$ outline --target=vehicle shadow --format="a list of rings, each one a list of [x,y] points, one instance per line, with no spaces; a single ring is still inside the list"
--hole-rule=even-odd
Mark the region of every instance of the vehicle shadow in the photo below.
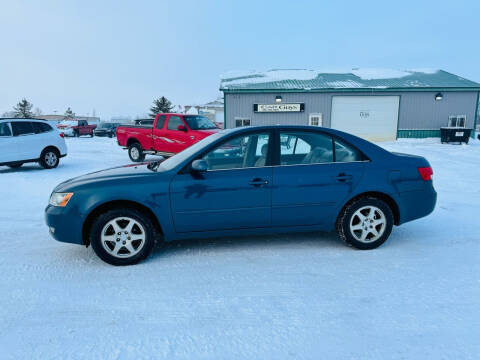
[[[282,248],[294,246],[303,247],[326,247],[333,248],[346,246],[338,239],[336,232],[307,232],[305,233],[289,233],[269,235],[257,235],[222,238],[213,238],[189,240],[181,240],[157,244],[148,259],[150,261],[157,259],[162,259],[176,256],[191,252],[214,251],[222,251],[227,250],[232,251],[239,250],[261,248]]]
[[[43,167],[36,163],[31,163],[33,164],[24,164],[22,167],[18,168],[10,168],[6,166],[0,166],[0,174],[17,173],[27,172],[31,171],[40,170],[47,170],[43,168]]]

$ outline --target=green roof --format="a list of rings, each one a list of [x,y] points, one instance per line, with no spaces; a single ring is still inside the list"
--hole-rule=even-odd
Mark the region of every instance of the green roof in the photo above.
[[[442,70],[423,69],[402,71],[387,69],[365,69],[356,69],[331,71],[294,69],[290,70],[272,70],[261,72],[229,73],[221,77],[220,91],[256,91],[263,90],[286,91],[321,91],[336,90],[340,91],[349,90],[420,90],[450,89],[461,90],[480,90],[480,84]]]

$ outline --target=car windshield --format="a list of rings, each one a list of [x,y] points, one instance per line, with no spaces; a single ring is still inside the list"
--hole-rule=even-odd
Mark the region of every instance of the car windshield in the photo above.
[[[201,116],[197,116],[193,115],[195,116],[184,116],[184,118],[188,125],[190,129],[194,130],[198,130],[215,129],[217,128],[213,122],[209,119],[207,117]]]
[[[174,168],[178,165],[203,148],[207,146],[221,137],[228,133],[228,130],[223,130],[219,132],[209,136],[205,138],[184,150],[177,154],[169,158],[161,163],[160,166],[166,170],[170,170]]]
[[[113,124],[111,123],[107,123],[103,122],[101,123],[100,123],[98,128],[101,128],[108,129],[113,127]]]

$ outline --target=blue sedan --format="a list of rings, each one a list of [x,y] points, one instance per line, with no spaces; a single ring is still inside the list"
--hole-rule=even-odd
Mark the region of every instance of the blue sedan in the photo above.
[[[119,167],[84,175],[59,184],[51,195],[46,211],[46,221],[52,236],[59,241],[91,246],[101,259],[113,265],[127,265],[136,263],[146,258],[157,241],[169,241],[193,238],[223,237],[243,235],[288,232],[330,231],[336,229],[341,240],[358,249],[373,249],[384,243],[392,232],[392,227],[430,214],[435,207],[436,195],[432,182],[432,169],[424,157],[389,152],[367,141],[346,133],[331,129],[302,126],[261,126],[225,130],[208,137],[167,160]]]

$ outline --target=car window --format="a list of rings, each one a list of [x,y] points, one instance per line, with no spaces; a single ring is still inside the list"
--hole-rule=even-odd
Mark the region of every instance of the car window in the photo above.
[[[9,123],[5,122],[4,123],[0,123],[0,137],[12,136],[12,134],[10,128]]]
[[[355,148],[337,139],[335,139],[335,161],[338,162],[345,162],[362,161],[363,159],[363,155]]]
[[[160,117],[159,115],[156,125],[156,129],[163,129],[166,118],[166,116],[165,115],[161,115]],[[170,119],[172,119],[171,117]]]
[[[34,132],[37,134],[40,133],[48,132],[52,130],[52,127],[49,125],[45,123],[39,122],[33,122],[32,124]]]
[[[178,126],[180,125],[184,125],[184,124],[181,118],[177,116],[170,116],[167,127],[167,129],[172,130],[178,130]]]
[[[305,132],[280,132],[280,164],[285,165],[307,164],[326,163],[333,162],[333,139],[329,136],[321,133]]]
[[[15,136],[23,135],[28,134],[32,134],[34,133],[32,125],[32,123],[27,121],[17,121],[11,123],[13,134]]]
[[[215,125],[211,120],[204,116],[190,115],[184,117],[184,118],[190,129],[195,130],[216,129],[218,128]]]
[[[268,155],[269,133],[254,133],[256,134],[241,135],[233,138],[221,144],[202,157],[206,161],[208,166],[208,170],[218,170],[233,169],[253,167],[261,167],[267,164]]]

